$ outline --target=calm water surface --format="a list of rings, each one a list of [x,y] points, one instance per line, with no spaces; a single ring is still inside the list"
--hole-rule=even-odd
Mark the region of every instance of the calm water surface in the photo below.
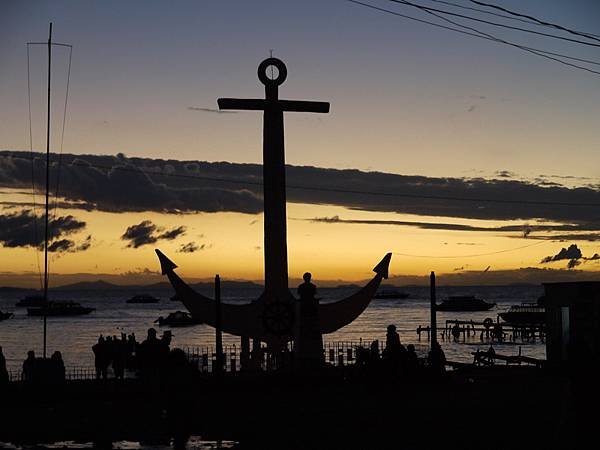
[[[95,307],[96,311],[86,316],[63,318],[48,318],[48,355],[57,350],[61,351],[66,365],[93,367],[93,355],[91,347],[100,335],[115,335],[135,333],[138,341],[144,340],[148,328],[154,326],[161,332],[169,328],[155,326],[154,321],[159,317],[178,310],[185,310],[181,304],[168,299],[174,293],[170,290],[139,292],[116,291],[55,291],[49,296],[54,299],[73,300],[86,306]],[[368,308],[356,321],[334,333],[324,336],[325,342],[385,340],[386,327],[390,324],[396,324],[403,343],[419,343],[416,330],[419,325],[427,326],[429,322],[429,287],[409,287],[401,289],[411,295],[407,300],[373,300]],[[42,352],[43,318],[29,317],[25,308],[18,308],[14,306],[23,294],[0,294],[0,310],[13,312],[15,317],[0,323],[0,341],[10,369],[19,369],[28,350],[32,349],[40,356]],[[542,286],[515,286],[487,287],[474,286],[470,287],[440,287],[437,294],[439,303],[447,295],[475,295],[491,302],[496,302],[497,306],[490,311],[470,313],[438,313],[438,327],[444,326],[446,319],[474,320],[480,322],[489,317],[495,320],[498,313],[522,302],[535,302],[543,292]],[[173,329],[173,347],[189,348],[206,346],[214,344],[214,329],[205,325]],[[472,361],[471,353],[482,346],[478,335],[464,343],[442,342],[447,359],[468,362]],[[233,303],[246,303],[258,297],[260,290],[231,289],[222,291],[223,301]],[[324,302],[342,298],[354,292],[353,288],[320,289],[318,294]],[[147,293],[162,299],[158,304],[126,304],[126,300],[136,293]],[[534,344],[522,344],[522,354],[545,359],[545,346],[538,342]],[[519,353],[519,346],[512,344],[495,345],[496,352],[510,355]],[[239,337],[225,335],[223,343],[240,345]],[[428,344],[424,333],[422,344]]]

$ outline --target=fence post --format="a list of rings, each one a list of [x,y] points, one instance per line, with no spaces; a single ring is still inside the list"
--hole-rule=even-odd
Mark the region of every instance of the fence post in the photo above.
[[[431,344],[432,349],[437,342],[437,333],[436,310],[436,284],[435,273],[432,271],[430,275],[430,312]]]
[[[216,355],[216,367],[213,367],[213,371],[215,374],[219,374],[223,371],[224,361],[223,354],[222,331],[221,302],[221,295],[220,276],[217,274],[215,277],[215,329],[216,337],[215,335]]]

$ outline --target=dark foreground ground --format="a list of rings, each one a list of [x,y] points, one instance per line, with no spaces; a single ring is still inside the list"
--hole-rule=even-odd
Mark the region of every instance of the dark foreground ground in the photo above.
[[[591,390],[591,382],[540,369],[498,366],[493,368],[475,368],[458,371],[440,380],[423,373],[409,380],[373,372],[354,370],[334,370],[311,375],[269,374],[256,375],[236,374],[219,378],[193,375],[164,382],[160,385],[152,381],[124,380],[70,382],[59,386],[31,386],[15,383],[4,389],[0,406],[0,441],[21,444],[37,444],[71,440],[94,443],[99,447],[110,447],[111,442],[126,440],[151,444],[168,441],[173,436],[182,443],[190,433],[208,439],[238,440],[240,449],[421,449],[425,448],[540,449],[598,448],[597,390]],[[597,407],[587,412],[587,406]]]

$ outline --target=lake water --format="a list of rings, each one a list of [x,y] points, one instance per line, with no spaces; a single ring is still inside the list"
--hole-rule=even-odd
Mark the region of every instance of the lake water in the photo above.
[[[112,290],[108,291],[52,291],[50,299],[72,300],[97,309],[87,316],[48,318],[48,355],[57,350],[61,351],[66,366],[93,367],[93,355],[91,348],[100,334],[115,335],[135,333],[138,341],[144,340],[148,327],[155,327],[161,332],[169,328],[155,326],[154,321],[160,316],[167,316],[169,312],[186,309],[179,303],[168,300],[173,293],[170,289],[141,292]],[[396,324],[403,344],[414,343],[427,344],[425,333],[420,343],[415,330],[420,325],[425,326],[429,325],[429,287],[407,287],[401,289],[410,294],[409,298],[401,300],[373,300],[368,308],[356,321],[334,333],[324,336],[325,342],[385,340],[386,327],[390,324]],[[0,342],[9,368],[16,370],[20,368],[28,350],[33,350],[41,357],[43,337],[43,318],[29,317],[25,308],[16,308],[15,303],[22,297],[21,293],[0,293],[0,310],[14,312],[14,318],[0,322]],[[488,316],[495,321],[498,313],[522,302],[535,302],[543,292],[542,286],[473,286],[469,287],[439,287],[437,291],[438,302],[448,295],[473,295],[498,304],[493,310],[482,312],[458,313],[438,312],[438,327],[442,327],[447,319],[473,320],[480,323]],[[214,343],[214,329],[205,325],[173,329],[172,347],[190,348],[207,346]],[[447,358],[455,361],[472,362],[471,352],[479,348],[486,348],[490,343],[482,343],[478,335],[463,342],[441,342]],[[259,296],[261,290],[247,289],[223,289],[222,296],[224,302],[245,303]],[[324,302],[343,298],[356,290],[356,288],[320,288],[318,294]],[[520,344],[523,355],[545,359],[545,346],[539,342],[531,344]],[[136,293],[146,293],[159,297],[161,301],[155,304],[127,304],[126,300]],[[512,355],[519,353],[519,345],[507,344],[494,345],[497,353]],[[223,343],[240,345],[240,338],[225,334]]]

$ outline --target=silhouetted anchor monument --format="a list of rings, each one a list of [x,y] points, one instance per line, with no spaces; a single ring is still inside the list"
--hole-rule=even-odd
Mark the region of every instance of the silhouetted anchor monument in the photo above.
[[[287,243],[286,230],[286,198],[283,112],[302,112],[329,113],[329,103],[278,99],[278,88],[287,78],[287,68],[281,60],[271,57],[261,62],[258,68],[258,77],[265,87],[265,99],[248,99],[220,98],[217,103],[220,109],[254,110],[263,111],[263,174],[265,291],[258,299],[247,305],[222,304],[222,327],[224,332],[266,342],[272,350],[282,349],[293,338],[296,316],[295,299],[288,287]],[[322,333],[331,333],[355,320],[367,307],[383,278],[387,278],[392,253],[388,253],[373,270],[376,274],[370,282],[355,294],[337,302],[319,305],[320,328]],[[160,260],[162,273],[167,275],[178,296],[192,315],[205,323],[214,327],[216,322],[214,301],[196,292],[183,281],[174,271],[177,266],[157,248],[156,252]],[[277,68],[277,76],[272,78],[267,77],[267,70],[271,67]]]

